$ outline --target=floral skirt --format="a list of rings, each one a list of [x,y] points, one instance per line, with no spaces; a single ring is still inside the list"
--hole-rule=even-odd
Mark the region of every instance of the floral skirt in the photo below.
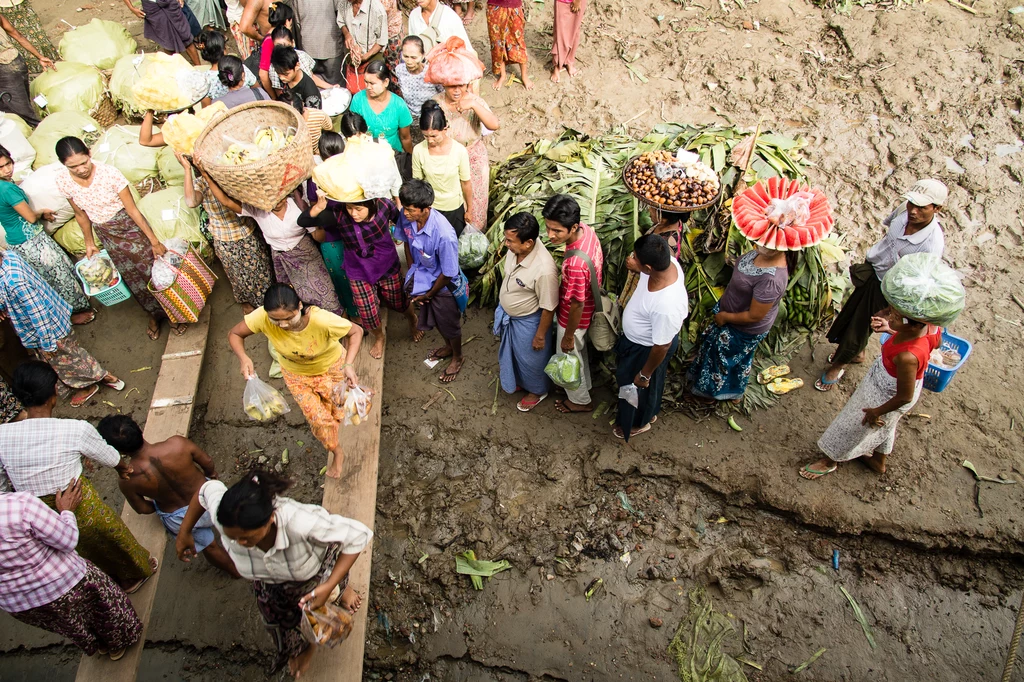
[[[214,250],[224,268],[236,302],[261,307],[264,295],[274,281],[273,268],[268,247],[257,232],[253,231],[248,237],[228,242],[213,239]]]
[[[300,628],[302,613],[298,605],[299,599],[310,592],[319,584],[328,578],[341,554],[341,544],[330,544],[326,552],[319,573],[308,580],[273,583],[257,580],[253,581],[252,585],[257,601],[257,605],[268,633],[274,641],[278,653],[271,673],[279,670],[292,658],[302,653],[310,645],[302,636]],[[346,589],[348,581],[347,576],[339,585],[339,596]]]
[[[346,380],[342,370],[345,360],[344,355],[324,373],[316,375],[303,375],[294,373],[282,368],[282,375],[286,385],[300,407],[310,426],[313,434],[329,452],[335,450],[339,444],[339,427],[345,417],[342,408],[335,403],[332,396],[334,386]]]
[[[8,423],[15,419],[22,411],[23,407],[8,384],[0,376],[0,423]]]
[[[39,359],[49,364],[54,369],[59,379],[58,390],[64,398],[69,393],[68,389],[80,389],[88,387],[99,382],[108,374],[95,358],[78,343],[73,329],[69,335],[57,341],[57,346],[53,351],[33,350]]]
[[[126,284],[137,301],[149,315],[158,320],[168,317],[162,307],[148,290],[147,286],[151,278],[153,259],[152,248],[148,239],[123,208],[107,223],[94,223],[93,228],[99,237]]]
[[[243,33],[241,24],[238,22],[233,22],[230,26],[231,33],[235,40],[239,53],[240,58],[244,61],[252,54],[254,47],[253,39]]]
[[[299,243],[288,252],[273,250],[273,259],[274,269],[278,282],[292,285],[301,300],[339,315],[344,314],[332,280],[314,240],[308,234],[303,236]]]
[[[525,37],[525,11],[522,4],[517,7],[504,7],[488,4],[486,14],[489,39],[490,39],[492,64],[495,66],[506,63],[526,63],[527,55]]]
[[[143,626],[126,594],[105,574],[95,565],[87,561],[87,570],[82,579],[68,592],[51,602],[42,606],[11,614],[14,618],[27,624],[59,635],[66,638],[88,655],[93,655],[98,650],[115,651],[130,647],[142,637]]]
[[[755,352],[761,341],[767,334],[753,335],[742,332],[731,325],[720,327],[712,323],[705,332],[697,357],[688,370],[688,378],[691,383],[691,393],[697,396],[718,400],[732,400],[742,398],[748,383]]]
[[[467,147],[469,159],[473,201],[472,212],[466,216],[466,222],[480,230],[486,232],[487,228],[487,217],[490,173],[488,153],[484,139],[482,138]]]
[[[20,4],[10,7],[0,8],[0,13],[44,56],[56,62],[60,60],[60,55],[58,51],[53,45],[45,31],[38,16],[31,7],[30,0],[23,0]],[[19,44],[12,40],[11,41],[25,60],[30,73],[41,73],[42,68],[37,59]]]
[[[94,564],[124,588],[154,574],[149,562],[150,552],[139,543],[117,513],[103,502],[88,478],[83,475],[80,479],[82,486],[82,501],[74,512],[79,530],[79,541],[76,550],[79,555]],[[39,498],[49,507],[56,510],[55,495],[49,495]]]
[[[12,245],[10,248],[22,256],[51,287],[66,301],[71,305],[73,312],[90,310],[90,302],[74,272],[72,263],[67,253],[48,235],[41,229],[36,235],[19,245]]]

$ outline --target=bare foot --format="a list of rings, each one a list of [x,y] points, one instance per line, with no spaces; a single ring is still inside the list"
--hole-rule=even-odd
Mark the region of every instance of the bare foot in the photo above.
[[[503,86],[507,84],[510,74],[506,72],[504,66],[498,68],[495,74],[495,80],[491,87],[496,91],[500,90]]]
[[[878,453],[873,453],[873,454],[860,457],[859,461],[873,471],[879,474],[884,474],[886,471],[886,461],[887,455]]]
[[[373,334],[374,342],[369,351],[370,356],[375,359],[380,359],[383,355],[386,340],[383,331],[379,331]]]
[[[522,75],[522,82],[526,90],[530,91],[534,89],[534,85],[532,80],[524,72]]]
[[[804,466],[799,473],[801,477],[810,480],[815,480],[835,471],[837,467],[837,463],[828,458],[821,458],[815,462]]]
[[[560,79],[559,72],[560,74],[561,67],[556,66],[552,68],[552,74],[551,72],[550,80],[555,83],[559,83]]]
[[[310,665],[312,657],[316,649],[316,645],[310,644],[303,652],[296,656],[289,659],[288,666],[290,674],[297,679],[301,677],[308,669]]]
[[[87,325],[95,319],[96,313],[90,309],[82,312],[74,313],[71,317],[71,321],[73,325]]]
[[[468,26],[472,21],[475,15],[475,9],[473,4],[471,3],[468,11],[463,19],[464,25]]]
[[[328,478],[340,479],[343,468],[344,456],[343,452],[332,452],[328,468],[325,474]]]
[[[347,586],[340,598],[338,604],[354,615],[362,605],[362,598],[351,586]]]
[[[570,77],[571,78],[576,76],[579,72],[579,70],[573,65],[569,65],[568,67],[567,65],[567,70]]]

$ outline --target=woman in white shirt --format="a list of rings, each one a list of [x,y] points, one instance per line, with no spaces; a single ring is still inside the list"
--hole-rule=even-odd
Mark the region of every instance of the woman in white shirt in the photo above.
[[[660,409],[668,367],[679,346],[679,334],[688,312],[688,297],[683,273],[666,240],[658,234],[647,234],[636,240],[633,253],[627,258],[626,268],[641,275],[636,288],[623,313],[622,322],[623,331],[615,347],[617,362],[616,378],[620,391],[617,422],[612,434],[628,441],[629,437],[650,431]],[[635,404],[622,395],[635,390]]]
[[[280,495],[292,485],[290,481],[271,472],[255,469],[229,488],[222,481],[212,480],[204,484],[190,503],[176,540],[178,558],[187,562],[196,554],[192,530],[204,513],[208,511],[239,574],[252,582],[258,608],[278,651],[272,675],[287,663],[292,676],[297,677],[308,668],[316,646],[305,641],[299,628],[304,604],[314,611],[331,601],[354,613],[361,607],[361,598],[348,584],[349,571],[361,553],[370,543],[374,532],[358,521],[331,514],[321,506],[304,504]]]
[[[291,285],[304,303],[344,316],[344,312],[329,273],[314,240],[309,234],[317,228],[302,228],[297,224],[302,211],[292,196],[285,197],[269,212],[241,202],[227,195],[211,176],[202,168],[196,159],[192,164],[203,176],[217,200],[227,209],[241,216],[254,218],[271,250],[273,263],[277,282]],[[301,198],[299,191],[292,194]]]

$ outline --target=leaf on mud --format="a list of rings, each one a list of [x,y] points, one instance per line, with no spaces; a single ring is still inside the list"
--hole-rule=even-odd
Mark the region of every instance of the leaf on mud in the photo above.
[[[1010,479],[1005,479],[995,478],[983,475],[978,472],[973,464],[970,460],[964,460],[961,466],[972,472],[972,473],[977,481],[982,481],[1003,484],[1015,484],[1017,481]]]
[[[676,659],[679,678],[682,682],[748,682],[737,659],[721,649],[732,644],[736,638],[736,629],[727,617],[714,610],[712,602],[703,587],[697,586],[689,592],[690,605],[687,617],[680,625],[669,647],[669,652]]]
[[[796,674],[801,672],[806,669],[828,650],[823,647],[817,651],[807,660],[791,670],[791,674]]]
[[[456,556],[456,573],[470,575],[474,588],[479,591],[483,589],[483,577],[492,577],[498,573],[511,569],[511,564],[506,560],[495,562],[478,560],[473,550],[468,550]]]
[[[878,648],[872,632],[871,628],[867,622],[866,618],[857,602],[849,592],[843,586],[839,586],[839,588],[850,604],[854,612],[855,617],[860,624],[867,640],[872,649]]]
[[[585,591],[585,598],[588,603],[598,589],[603,583],[603,578],[596,578],[590,583]]]

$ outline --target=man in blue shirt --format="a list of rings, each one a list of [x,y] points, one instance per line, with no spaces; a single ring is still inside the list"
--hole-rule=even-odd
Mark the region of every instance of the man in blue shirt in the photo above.
[[[408,270],[405,285],[413,304],[419,304],[416,341],[422,339],[425,332],[437,327],[446,344],[431,351],[427,360],[452,359],[439,378],[444,384],[453,381],[463,366],[461,320],[462,308],[456,298],[456,293],[465,288],[458,261],[458,242],[454,229],[441,213],[430,208],[434,201],[434,190],[426,182],[414,179],[403,183],[399,195],[403,208],[395,233],[396,238],[404,242]]]

